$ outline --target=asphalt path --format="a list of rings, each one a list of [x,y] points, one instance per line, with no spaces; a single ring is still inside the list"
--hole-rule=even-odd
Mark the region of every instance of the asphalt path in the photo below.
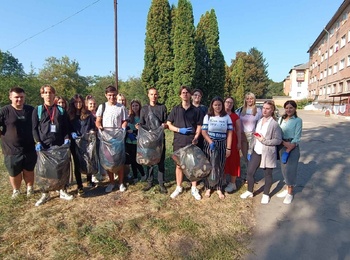
[[[273,171],[274,182],[270,194],[271,199],[269,204],[265,205],[260,203],[262,192],[261,188],[264,184],[263,176],[260,170],[257,175],[258,184],[255,184],[254,208],[256,220],[256,224],[251,244],[252,253],[246,256],[246,260],[259,259],[281,259],[286,260],[293,259],[335,259],[339,260],[350,259],[350,130],[350,119],[336,116],[327,117],[321,112],[298,110],[298,114],[303,120],[303,127],[302,140],[300,146],[301,156],[299,161],[298,178],[293,202],[289,205],[283,204],[283,199],[275,196],[284,187],[283,178],[279,167]]]

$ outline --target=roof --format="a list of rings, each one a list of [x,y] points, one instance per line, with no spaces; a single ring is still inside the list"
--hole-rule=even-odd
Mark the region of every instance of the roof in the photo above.
[[[290,74],[292,71],[293,70],[305,70],[309,68],[309,64],[307,61],[307,63],[295,65],[289,72]]]

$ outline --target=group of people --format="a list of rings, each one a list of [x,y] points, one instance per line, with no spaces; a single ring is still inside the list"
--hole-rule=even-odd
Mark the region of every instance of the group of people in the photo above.
[[[286,189],[276,195],[277,197],[284,198],[283,204],[290,204],[293,199],[293,188],[296,184],[297,170],[300,155],[299,146],[302,129],[302,121],[297,115],[297,105],[295,101],[289,100],[284,103],[285,114],[278,119],[275,116],[276,107],[272,100],[265,101],[263,105],[262,110],[255,105],[255,97],[252,93],[248,93],[245,97],[244,105],[238,113],[240,117],[242,125],[242,153],[247,163],[247,180],[248,186],[247,191],[239,196],[243,199],[253,197],[254,181],[254,177],[258,168],[263,168],[265,183],[261,203],[268,204],[270,200],[270,190],[273,182],[272,173],[274,168],[276,168],[278,158],[280,158],[282,174],[286,185]]]
[[[240,169],[240,150],[247,163],[247,174],[248,190],[241,195],[243,199],[253,197],[254,175],[259,166],[265,170],[265,186],[261,203],[269,203],[269,194],[272,183],[272,170],[277,166],[277,152],[282,163],[282,171],[286,184],[286,189],[276,196],[285,198],[284,203],[291,203],[296,179],[302,123],[296,112],[296,103],[291,100],[284,103],[285,113],[278,122],[274,119],[275,104],[269,100],[264,103],[262,110],[255,106],[255,96],[251,93],[246,94],[243,107],[236,114],[233,97],[222,98],[216,97],[212,99],[208,108],[200,103],[204,93],[199,89],[192,90],[187,86],[180,86],[179,93],[182,102],[173,108],[168,115],[165,105],[158,102],[159,94],[156,88],[150,88],[147,93],[149,100],[147,105],[142,106],[140,101],[132,100],[128,109],[125,96],[118,93],[114,86],[108,86],[105,90],[106,102],[96,107],[96,101],[91,95],[84,98],[78,94],[74,95],[69,102],[57,96],[54,88],[50,85],[45,85],[39,90],[44,103],[36,108],[25,104],[25,91],[19,87],[10,88],[9,95],[11,103],[0,109],[0,126],[5,165],[9,173],[13,190],[12,199],[19,196],[22,179],[26,182],[27,196],[33,195],[34,169],[38,152],[42,151],[54,146],[69,145],[73,157],[75,177],[78,195],[84,195],[83,184],[75,140],[85,134],[91,132],[102,132],[107,130],[122,131],[125,135],[125,144],[126,160],[119,164],[117,170],[99,168],[99,172],[108,174],[109,182],[104,191],[111,192],[117,187],[121,193],[126,190],[124,174],[127,164],[131,165],[133,180],[138,181],[138,172],[147,183],[143,190],[148,192],[154,185],[155,166],[159,166],[157,174],[160,192],[164,194],[168,192],[165,184],[165,137],[159,161],[156,165],[147,165],[146,170],[137,160],[137,145],[138,132],[141,127],[149,132],[161,127],[174,132],[173,152],[190,144],[198,145],[209,161],[214,155],[220,159],[216,166],[219,170],[218,180],[214,185],[205,178],[204,183],[205,189],[204,196],[209,197],[214,189],[220,199],[225,199],[225,192],[230,193],[237,190],[236,179],[241,176]],[[173,200],[184,191],[182,185],[184,175],[181,167],[176,165],[175,173],[177,186],[170,196]],[[191,194],[196,200],[201,200],[202,197],[197,187],[198,181],[192,181]],[[60,199],[71,200],[75,197],[66,192],[67,183],[59,189]],[[50,199],[50,192],[42,189],[42,195],[35,205],[41,205]],[[97,180],[94,175],[87,173],[87,187],[94,187]],[[226,184],[226,175],[230,176],[229,180]]]

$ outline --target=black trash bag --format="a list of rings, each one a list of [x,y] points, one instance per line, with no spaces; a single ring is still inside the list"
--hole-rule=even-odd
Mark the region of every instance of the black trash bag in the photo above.
[[[212,151],[211,150],[210,163],[212,167],[211,171],[207,179],[210,187],[214,187],[219,183],[219,179],[221,174],[223,170],[221,166],[221,162],[219,154],[219,152],[215,149],[216,150]]]
[[[137,151],[136,160],[138,164],[150,166],[158,164],[160,162],[163,150],[164,136],[164,130],[163,126],[159,126],[157,129],[148,131],[140,126],[138,130],[137,145]]]
[[[201,149],[197,145],[190,144],[174,152],[172,156],[173,159],[181,168],[186,177],[191,181],[198,181],[208,176],[212,169],[212,167],[210,163]]]
[[[98,133],[98,138],[100,139],[99,154],[100,164],[104,169],[114,173],[118,171],[123,164],[124,166],[125,158],[125,130],[118,128],[106,127],[103,131],[99,130]]]
[[[76,146],[76,150],[75,148],[76,155],[79,161],[80,171],[82,174],[93,175],[91,174],[96,174],[98,171],[98,162],[96,144],[96,133],[93,131],[88,132],[90,133],[86,133],[76,139],[75,140]]]
[[[70,152],[69,145],[64,145],[60,146],[53,146],[46,150],[40,151],[37,154],[37,162],[35,168],[35,182],[38,187],[44,192],[59,190],[64,188],[69,183],[70,169],[70,158],[71,154]]]

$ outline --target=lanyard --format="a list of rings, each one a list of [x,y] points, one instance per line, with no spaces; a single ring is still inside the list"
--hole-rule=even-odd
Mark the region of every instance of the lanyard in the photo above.
[[[50,118],[51,124],[55,123],[54,122],[54,117],[56,109],[56,107],[54,104],[53,107],[52,116],[47,106],[45,105],[44,105],[47,112]]]

